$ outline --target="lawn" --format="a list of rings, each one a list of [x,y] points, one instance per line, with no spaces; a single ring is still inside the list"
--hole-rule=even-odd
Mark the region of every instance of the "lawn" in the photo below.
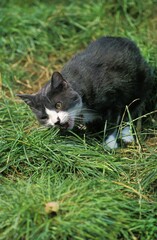
[[[38,123],[28,107],[16,97],[16,93],[32,93],[40,88],[49,78],[54,70],[60,71],[65,62],[74,54],[87,46],[89,42],[103,35],[124,36],[134,40],[140,48],[143,55],[154,70],[157,66],[157,2],[152,0],[145,1],[139,0],[114,0],[106,1],[98,0],[94,1],[90,0],[79,1],[63,0],[53,1],[47,0],[10,0],[6,1],[2,0],[0,4],[0,85],[1,89],[0,104],[0,240],[128,240],[157,240],[157,124],[154,118],[154,114],[149,114],[143,118],[146,122],[136,144],[112,152],[104,151],[101,134],[93,134],[70,132],[65,135],[61,134],[59,130],[43,128]],[[151,96],[154,100],[157,96],[155,89]],[[47,210],[49,202],[52,202],[52,209]]]

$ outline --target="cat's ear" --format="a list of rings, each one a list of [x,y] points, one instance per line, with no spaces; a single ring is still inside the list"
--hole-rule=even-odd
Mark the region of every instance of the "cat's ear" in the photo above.
[[[34,97],[36,96],[29,94],[17,94],[16,96],[20,97],[25,103],[31,107],[35,106],[34,105]]]
[[[62,89],[63,87],[66,88],[67,87],[67,83],[65,79],[63,77],[59,72],[55,72],[52,74],[51,81],[51,88],[54,89]]]

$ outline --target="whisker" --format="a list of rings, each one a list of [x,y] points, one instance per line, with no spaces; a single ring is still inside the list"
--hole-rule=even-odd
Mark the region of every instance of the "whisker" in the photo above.
[[[69,109],[69,112],[73,113],[73,112],[77,113],[75,112],[80,112],[80,109]]]
[[[87,108],[88,107],[85,107],[81,108],[81,111],[93,112],[97,112],[93,109]],[[76,112],[77,111],[77,107],[76,109],[70,109],[69,112]]]
[[[96,110],[88,108],[82,108],[81,111],[91,112],[95,112],[96,114]]]
[[[84,120],[80,117],[76,117],[75,120],[76,121],[77,120],[81,121]]]
[[[80,119],[81,121],[82,117],[81,116],[71,115],[71,114],[68,116],[73,117],[75,118],[73,119]]]

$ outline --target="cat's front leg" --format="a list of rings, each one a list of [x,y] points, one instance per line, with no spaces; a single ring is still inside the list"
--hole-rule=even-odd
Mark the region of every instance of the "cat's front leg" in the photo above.
[[[117,130],[114,131],[114,132],[107,137],[107,139],[105,139],[104,144],[103,144],[105,149],[111,149],[109,150],[117,149],[118,148],[117,137]]]
[[[104,141],[103,145],[105,149],[113,150],[118,148],[118,142],[117,144],[118,134],[118,126],[120,122],[121,117],[122,116],[118,115],[115,126],[115,130],[109,135],[108,135],[106,139],[104,136]],[[104,133],[106,132],[107,124],[107,120],[105,124],[105,130],[104,128],[105,132]],[[109,117],[111,115],[111,111],[109,111],[108,113]]]
[[[128,123],[126,127],[122,129],[121,136],[123,142],[127,144],[134,142],[134,137],[133,136],[131,127],[129,123]]]

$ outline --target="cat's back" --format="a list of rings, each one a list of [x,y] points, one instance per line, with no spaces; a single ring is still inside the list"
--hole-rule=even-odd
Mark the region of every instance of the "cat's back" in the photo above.
[[[104,68],[104,66],[108,67],[124,65],[129,66],[130,63],[136,65],[143,61],[143,59],[138,48],[134,42],[126,38],[122,37],[113,37],[107,36],[109,37],[102,37],[97,40],[90,43],[85,50],[73,56],[71,60],[67,63],[63,69],[63,73],[68,69],[72,71],[75,69],[76,72],[77,68],[80,72],[82,72],[86,69],[88,71],[94,67],[99,67],[103,65]]]
[[[127,38],[121,37],[111,37],[107,36],[109,37],[102,37],[88,45],[88,46],[84,52],[82,52],[82,57],[87,60],[90,60],[90,62],[99,62],[103,61],[105,63],[110,64],[112,65],[117,63],[118,62],[123,64],[124,63],[129,61],[138,62],[143,59],[142,58],[139,49],[134,42]]]
[[[135,51],[139,52],[139,51],[135,43],[129,39],[124,37],[118,37],[104,36],[90,43],[87,47],[87,51],[94,51],[100,49],[106,52],[114,50],[118,51],[122,51],[122,52],[127,50],[128,51]]]

